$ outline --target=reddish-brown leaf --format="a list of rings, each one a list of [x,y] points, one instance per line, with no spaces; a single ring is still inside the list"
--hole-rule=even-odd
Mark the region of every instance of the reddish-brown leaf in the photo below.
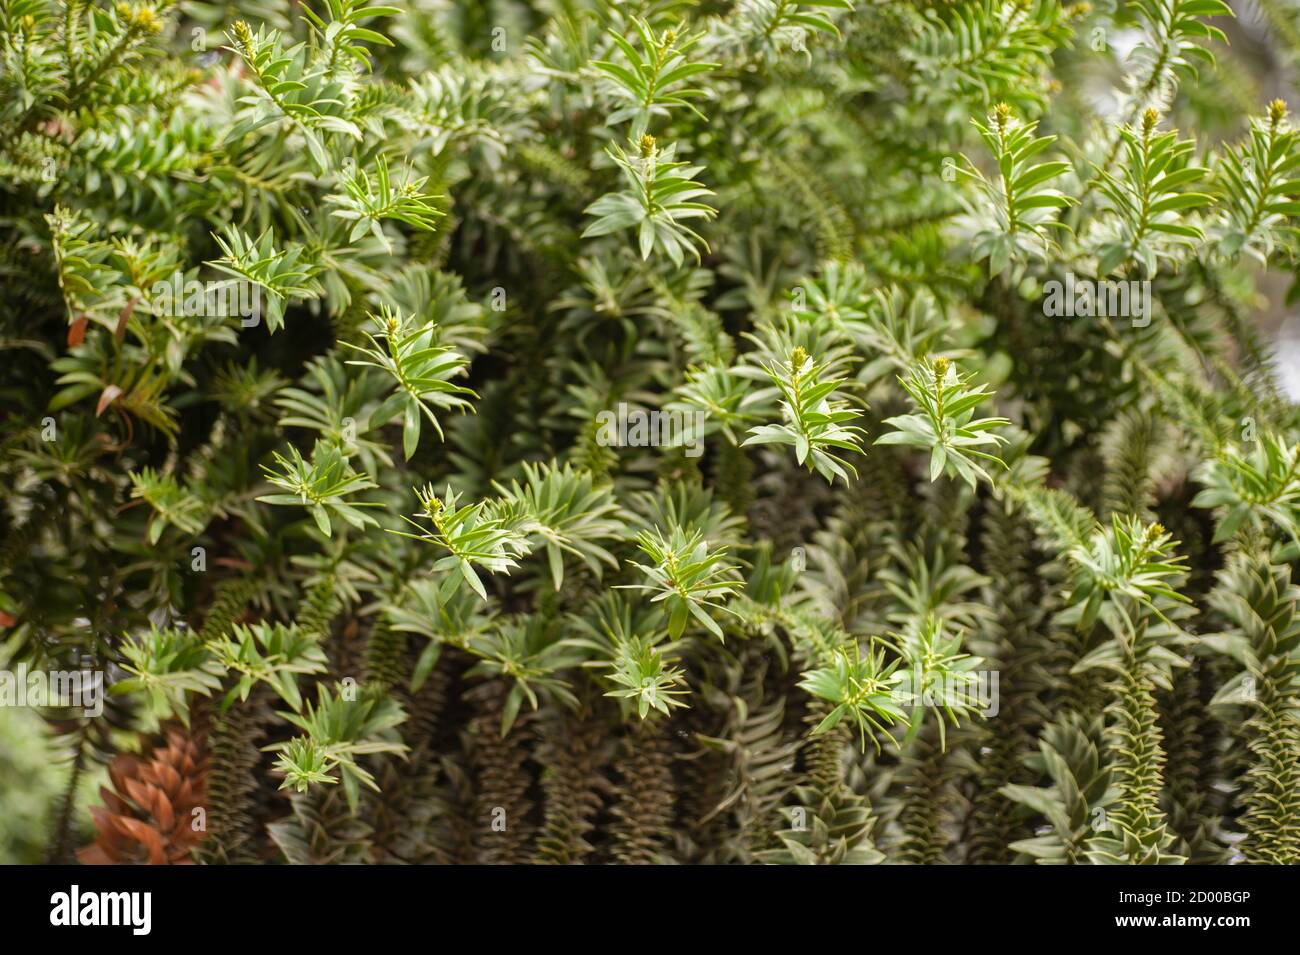
[[[128,322],[139,299],[138,296],[132,298],[120,312],[115,330],[115,337],[118,342],[124,341]]]
[[[102,415],[103,411],[124,393],[121,388],[116,385],[110,384],[104,388],[99,399],[96,410],[96,417]]]
[[[67,337],[67,343],[70,348],[81,344],[84,340],[85,334],[89,319],[88,316],[83,315],[71,324]]]

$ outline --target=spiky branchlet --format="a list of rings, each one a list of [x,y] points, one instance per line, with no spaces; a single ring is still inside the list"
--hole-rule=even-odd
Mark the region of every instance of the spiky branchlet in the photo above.
[[[1098,527],[1085,545],[1072,548],[1067,555],[1076,568],[1067,606],[1058,619],[1087,630],[1100,622],[1108,637],[1075,666],[1081,672],[1098,667],[1111,674],[1107,751],[1120,799],[1088,846],[1088,857],[1096,863],[1167,864],[1184,860],[1169,849],[1174,840],[1160,805],[1165,758],[1155,696],[1156,687],[1169,689],[1171,668],[1186,665],[1171,648],[1186,637],[1175,621],[1184,615],[1189,600],[1175,590],[1183,570],[1182,558],[1171,555],[1175,544],[1160,524],[1143,525],[1137,518],[1113,518],[1110,529]]]
[[[853,465],[835,454],[834,450],[859,451],[862,429],[848,423],[858,419],[861,414],[837,392],[845,381],[827,376],[827,365],[817,363],[802,346],[795,346],[786,363],[774,363],[765,370],[780,393],[783,424],[752,427],[742,446],[765,444],[786,444],[794,447],[797,462],[819,472],[830,482],[839,477],[847,483],[849,474],[857,475]]]
[[[475,786],[475,797],[471,806],[470,833],[474,850],[474,861],[479,864],[506,864],[527,862],[535,829],[529,792],[533,784],[532,772],[526,765],[531,727],[525,723],[506,723],[509,687],[503,681],[489,679],[471,690],[468,696],[475,713],[463,732]],[[503,724],[511,727],[503,732]]]
[[[1119,794],[1112,781],[1113,771],[1103,758],[1103,728],[1099,718],[1086,723],[1075,714],[1068,713],[1046,727],[1039,741],[1039,752],[1024,758],[1028,767],[1039,774],[1045,785],[1035,787],[1010,783],[1002,790],[1008,799],[1022,806],[1046,824],[1047,832],[1039,827],[1037,835],[1013,843],[1010,848],[1041,864],[1082,864],[1086,859],[1086,848],[1097,832],[1108,826],[1107,814]]]
[[[919,413],[893,417],[884,421],[894,429],[877,439],[876,444],[906,445],[929,450],[929,479],[934,482],[944,472],[960,478],[974,488],[977,476],[992,482],[992,478],[980,461],[1005,466],[997,455],[980,449],[986,447],[996,448],[1007,440],[993,429],[1011,422],[1003,417],[975,418],[976,409],[993,395],[987,389],[972,385],[970,376],[963,376],[948,358],[940,356],[911,368],[907,378],[899,379]]]
[[[524,483],[512,482],[509,488],[494,484],[503,497],[500,512],[507,516],[507,524],[530,535],[536,550],[544,550],[555,590],[559,592],[564,582],[566,556],[578,558],[599,580],[606,568],[617,567],[617,560],[601,543],[616,540],[621,526],[614,516],[619,507],[612,487],[570,466],[559,467],[553,462],[547,465],[524,464]]]
[[[1219,711],[1234,715],[1245,711],[1246,721],[1239,731],[1250,751],[1240,802],[1245,810],[1238,820],[1246,836],[1240,848],[1247,861],[1268,864],[1294,864],[1300,857],[1300,769],[1295,758],[1300,742],[1295,715],[1300,706],[1296,683],[1300,668],[1300,587],[1292,582],[1292,566],[1277,559],[1287,555],[1245,551],[1233,555],[1208,600],[1230,628],[1205,640],[1213,649],[1230,657],[1241,669],[1216,692],[1213,702]]]
[[[377,524],[376,520],[359,508],[378,504],[346,500],[352,495],[378,486],[367,475],[355,473],[341,448],[323,441],[316,441],[310,460],[305,460],[297,448],[290,445],[288,458],[275,451],[277,470],[264,466],[266,477],[274,485],[289,493],[265,495],[258,499],[267,504],[305,506],[321,531],[328,536],[334,532],[331,516],[342,518],[347,524],[360,529]]]
[[[839,648],[828,666],[812,670],[805,674],[802,685],[809,693],[834,705],[815,729],[814,733],[824,733],[832,730],[846,719],[856,728],[860,743],[864,748],[869,738],[879,751],[878,733],[896,742],[887,729],[895,722],[905,721],[907,717],[900,704],[898,686],[905,676],[897,670],[901,661],[897,658],[887,659],[885,648],[869,648],[865,655],[856,643],[848,650]]]
[[[573,706],[577,701],[567,680],[558,675],[576,665],[580,658],[568,641],[562,639],[553,623],[540,614],[524,618],[507,618],[473,637],[465,647],[479,660],[466,672],[469,677],[500,678],[500,683],[507,687],[500,730],[502,736],[507,735],[526,701],[535,712],[543,699]]]
[[[313,279],[314,268],[305,261],[306,249],[300,243],[276,249],[274,233],[268,229],[255,238],[232,224],[212,237],[223,255],[208,264],[235,280],[254,284],[266,298],[266,307],[259,317],[265,317],[269,331],[274,332],[283,327],[286,309],[292,302],[316,298],[321,291]]]
[[[516,558],[526,553],[528,546],[524,535],[508,527],[505,519],[496,516],[485,501],[457,507],[461,497],[448,487],[444,497],[439,499],[432,485],[414,491],[421,509],[416,516],[432,525],[428,529],[422,523],[406,518],[407,522],[421,532],[418,536],[395,531],[409,538],[431,542],[449,552],[433,565],[434,572],[442,572],[439,598],[446,602],[463,580],[481,598],[487,598],[486,590],[474,567],[479,566],[493,573],[506,573],[518,564]]]
[[[677,29],[669,28],[657,34],[645,19],[638,17],[632,19],[634,38],[640,40],[640,50],[616,28],[607,35],[625,58],[626,65],[606,60],[595,61],[593,65],[608,77],[619,98],[628,104],[608,115],[607,122],[612,125],[628,119],[632,119],[631,136],[635,139],[643,136],[652,117],[669,115],[673,109],[686,109],[703,119],[703,114],[691,102],[707,95],[703,89],[689,85],[690,79],[717,68],[718,63],[692,62],[691,51],[704,38],[702,33],[686,34]]]
[[[1174,833],[1170,831],[1159,798],[1164,785],[1163,773],[1165,757],[1152,683],[1142,675],[1125,670],[1112,685],[1111,692],[1115,698],[1108,709],[1107,748],[1120,798],[1106,823],[1088,843],[1087,856],[1094,864],[1179,864],[1185,860],[1173,851]]]
[[[933,729],[928,729],[913,740],[904,751],[893,780],[897,810],[895,843],[891,846],[893,855],[903,864],[930,865],[945,863],[951,839],[949,835],[956,809],[952,785],[955,774],[951,754],[939,746]]]
[[[978,787],[972,801],[967,862],[1005,864],[1013,861],[1017,854],[1011,845],[1030,836],[1032,829],[1019,814],[1007,812],[1004,787],[1026,784],[1031,777],[1023,762],[1036,748],[1035,740],[1046,732],[1050,711],[1039,702],[1056,684],[1051,662],[1058,649],[1048,638],[1046,584],[1034,571],[1039,559],[1033,552],[1034,532],[1022,509],[1007,500],[991,503],[982,518],[980,544],[984,557],[983,568],[990,579],[985,591],[996,596],[996,614],[971,636],[971,651],[987,658],[987,668],[998,671],[999,712],[977,725],[979,749],[972,753],[973,746],[962,751],[976,758]]]
[[[1215,542],[1227,541],[1243,526],[1274,529],[1300,544],[1300,444],[1292,444],[1280,435],[1266,434],[1252,447],[1245,450],[1233,445],[1225,446],[1216,457],[1203,463],[1197,477],[1207,486],[1193,501],[1194,506],[1224,508],[1218,521],[1215,536]]]
[[[697,830],[712,833],[735,830],[739,837],[726,837],[717,849],[721,861],[752,862],[758,859],[757,853],[770,847],[780,822],[780,808],[793,790],[795,781],[790,771],[803,742],[790,727],[782,695],[768,688],[768,667],[751,651],[742,653],[741,663],[751,663],[743,683],[725,703],[725,722],[716,735],[697,735],[705,751],[695,757],[698,761],[715,754],[726,772],[712,777],[721,783],[719,793],[689,793],[705,802]]]
[[[596,827],[603,800],[613,789],[606,771],[610,748],[591,725],[576,721],[559,712],[554,712],[538,721],[538,756],[545,767],[541,780],[543,798],[543,821],[536,840],[536,862],[565,865],[581,864],[591,859],[596,850],[588,839]]]
[[[1033,161],[1056,141],[1056,136],[1035,137],[1037,123],[1026,123],[1015,118],[1007,104],[999,103],[988,118],[987,124],[972,120],[997,168],[997,178],[986,177],[973,163],[961,171],[973,179],[976,187],[974,198],[966,199],[967,215],[974,230],[973,249],[977,260],[988,259],[990,273],[996,274],[1027,258],[1045,259],[1054,247],[1053,230],[1065,228],[1058,218],[1059,212],[1075,202],[1052,183],[1071,167],[1063,160]]]
[[[928,612],[891,639],[874,639],[865,649],[855,640],[821,655],[824,665],[804,672],[800,685],[813,696],[831,704],[831,708],[814,730],[814,736],[831,731],[844,721],[853,726],[863,751],[869,739],[878,754],[881,750],[881,737],[902,748],[916,738],[925,724],[932,726],[939,750],[946,749],[946,722],[955,727],[978,705],[977,670],[984,661],[962,651],[962,633],[947,631],[943,620]],[[892,728],[901,724],[907,727],[901,738]]]
[[[1120,416],[1102,438],[1103,451],[1107,466],[1104,487],[1104,514],[1133,514],[1148,520],[1152,518],[1151,505],[1155,496],[1155,482],[1158,476],[1159,455],[1166,436],[1162,423],[1149,414],[1134,411]]]
[[[676,797],[672,768],[672,742],[662,718],[651,718],[628,730],[614,763],[614,799],[611,809],[609,861],[640,865],[670,862],[671,828]]]
[[[1269,103],[1266,117],[1252,120],[1248,136],[1234,149],[1227,150],[1215,170],[1216,178],[1225,194],[1225,207],[1222,218],[1213,228],[1221,253],[1228,257],[1247,255],[1264,265],[1278,247],[1288,247],[1294,242],[1295,231],[1289,220],[1300,214],[1300,185],[1295,174],[1300,162],[1300,135],[1287,120],[1288,106],[1282,99]]]
[[[413,690],[389,683],[386,690],[398,699],[408,717],[398,730],[410,750],[403,756],[379,757],[376,778],[382,794],[365,797],[373,808],[374,846],[377,861],[382,863],[447,864],[459,861],[456,850],[458,838],[450,832],[458,823],[451,781],[454,775],[440,757],[447,733],[446,718],[449,711],[448,688],[452,685],[447,667],[431,673],[421,686]],[[392,649],[405,669],[414,657],[402,643]],[[367,682],[378,687],[373,670]],[[402,636],[391,631],[389,636]]]
[[[382,347],[373,333],[365,332],[370,348],[343,343],[366,357],[347,363],[378,368],[388,373],[394,381],[395,390],[392,396],[370,414],[372,424],[382,424],[400,415],[403,425],[403,450],[408,460],[419,445],[422,419],[427,419],[442,439],[443,430],[433,409],[473,409],[465,395],[477,397],[471,389],[456,384],[451,380],[465,373],[466,359],[454,349],[441,345],[438,326],[433,323],[421,323],[396,315],[384,308],[378,316],[372,316],[384,341]]]
[[[280,788],[304,792],[313,786],[340,784],[350,807],[356,813],[362,785],[378,791],[372,774],[358,761],[358,757],[380,753],[403,753],[407,748],[392,730],[406,718],[395,701],[364,688],[342,685],[336,692],[321,684],[317,689],[317,702],[306,701],[302,712],[279,714],[304,733],[285,742],[273,744],[265,749],[278,754],[276,766],[284,778]]]
[[[341,790],[332,789],[295,795],[291,800],[291,815],[266,825],[267,836],[290,865],[354,865],[373,864],[376,860],[372,843],[373,827],[364,815],[352,810]]]
[[[667,536],[657,529],[640,534],[637,541],[640,550],[652,561],[650,565],[632,562],[651,583],[627,586],[652,594],[651,601],[662,604],[667,616],[667,632],[671,639],[679,639],[691,619],[720,639],[724,638],[722,628],[709,611],[727,609],[722,600],[740,587],[735,566],[727,560],[726,548],[712,548],[698,531],[686,532],[675,526]]]
[[[873,865],[885,861],[885,855],[874,844],[872,834],[878,820],[873,816],[869,802],[846,786],[842,753],[850,735],[843,724],[815,736],[806,746],[804,782],[793,790],[790,803],[780,811],[788,824],[776,833],[780,846],[759,853],[760,860],[772,864]],[[812,717],[824,723],[823,707],[814,707]]]
[[[426,178],[405,177],[401,183],[393,183],[385,156],[380,155],[376,160],[376,174],[374,184],[364,169],[358,168],[352,176],[343,180],[344,193],[328,196],[326,200],[338,207],[332,211],[332,215],[354,223],[349,238],[354,241],[368,231],[390,251],[391,245],[380,224],[384,220],[400,221],[422,231],[433,231],[436,220],[446,214],[432,204],[437,197],[421,194]]]
[[[638,247],[643,260],[658,248],[677,266],[682,265],[687,255],[699,262],[701,247],[708,248],[703,237],[686,223],[698,219],[712,219],[717,213],[712,206],[698,200],[714,193],[694,179],[704,168],[675,160],[677,144],[660,147],[653,135],[642,134],[631,154],[615,143],[608,146],[608,154],[627,182],[626,189],[609,193],[591,204],[585,212],[598,218],[583,231],[583,237],[596,237],[631,228],[636,230]]]
[[[1211,788],[1222,771],[1217,751],[1224,734],[1206,705],[1205,678],[1209,669],[1201,659],[1193,658],[1188,667],[1174,672],[1170,690],[1157,694],[1160,705],[1159,721],[1164,730],[1167,757],[1162,805],[1172,829],[1180,837],[1174,852],[1186,857],[1188,864],[1226,864],[1231,857],[1221,816],[1216,810],[1217,799]]]
[[[1177,131],[1157,133],[1160,115],[1154,107],[1144,110],[1138,130],[1123,126],[1120,132],[1125,161],[1120,165],[1121,175],[1100,171],[1100,190],[1107,200],[1109,216],[1103,220],[1094,248],[1100,274],[1138,269],[1146,279],[1155,274],[1161,261],[1177,262],[1205,236],[1202,229],[1186,212],[1211,204],[1211,196],[1194,188],[1209,170],[1192,162],[1194,142],[1179,139]]]

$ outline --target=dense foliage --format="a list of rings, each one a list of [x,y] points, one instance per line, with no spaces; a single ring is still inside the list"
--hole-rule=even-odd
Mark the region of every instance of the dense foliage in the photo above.
[[[366,0],[0,0],[0,655],[8,669],[103,671],[111,684],[100,714],[50,706],[34,739],[29,712],[1,708],[0,846],[20,859],[177,862],[1300,863],[1300,415],[1279,386],[1260,316],[1296,273],[1300,130],[1256,61],[1295,62],[1298,15],[1282,0],[1257,0],[1240,19],[1222,0],[1061,4],[1055,0],[421,0],[366,6]]]

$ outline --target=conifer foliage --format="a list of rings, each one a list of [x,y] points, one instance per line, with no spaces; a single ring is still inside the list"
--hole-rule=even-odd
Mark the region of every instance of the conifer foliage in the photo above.
[[[0,779],[0,814],[28,790],[48,802],[46,859],[92,863],[1300,863],[1300,418],[1275,364],[1268,315],[1300,276],[1300,126],[1248,50],[1291,61],[1295,35],[1219,0],[1142,0],[1091,5],[1050,0],[309,0],[0,0],[0,666],[99,675],[102,700],[44,700],[41,780]],[[30,832],[0,858],[32,856]]]

